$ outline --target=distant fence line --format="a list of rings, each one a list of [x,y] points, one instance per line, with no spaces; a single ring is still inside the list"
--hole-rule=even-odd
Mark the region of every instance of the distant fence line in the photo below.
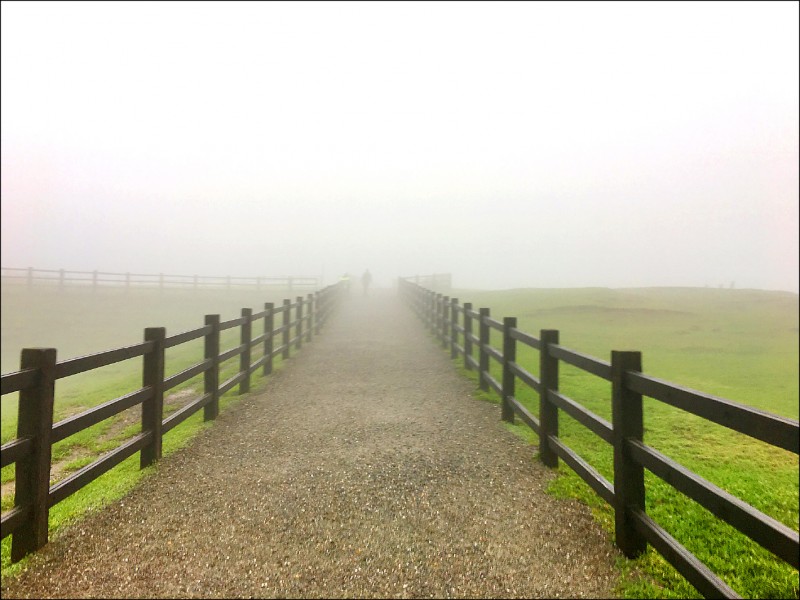
[[[289,359],[291,347],[298,349],[320,331],[342,294],[343,286],[337,283],[295,301],[285,298],[280,306],[268,301],[259,313],[244,307],[239,318],[221,321],[218,314],[206,315],[204,326],[167,337],[165,327],[146,327],[142,343],[57,362],[55,348],[26,348],[22,350],[20,370],[0,376],[0,395],[19,392],[17,437],[0,447],[0,468],[15,464],[15,486],[14,507],[1,515],[0,540],[12,534],[11,560],[15,562],[47,543],[49,509],[135,453],[140,452],[140,467],[144,468],[161,457],[163,435],[202,408],[206,421],[215,419],[219,412],[219,397],[237,385],[240,395],[249,391],[251,375],[260,368],[265,377],[273,371],[273,358]],[[142,388],[53,423],[53,415],[56,380],[142,356]],[[135,406],[141,406],[141,432],[121,445],[51,486],[52,445]],[[165,374],[166,350],[197,339],[204,340],[204,358],[197,363],[169,376]],[[204,392],[169,415],[165,415],[164,404],[165,392],[202,374]],[[220,350],[220,332],[235,327],[240,329],[240,344],[226,350]],[[238,372],[220,383],[220,365],[237,356],[239,360]],[[253,325],[263,323],[263,333],[253,336]],[[261,353],[254,362],[251,355]],[[280,315],[281,325],[275,326]]]
[[[249,288],[258,291],[274,288],[288,289],[291,295],[293,289],[305,288],[316,289],[320,283],[318,278],[289,276],[281,277],[260,276],[256,277],[183,275],[158,273],[154,274],[130,273],[132,272],[119,273],[100,271],[71,271],[63,269],[52,270],[44,269],[1,267],[0,274],[3,283],[26,285],[30,288],[40,285],[58,286],[61,290],[67,286],[91,287],[94,291],[100,287],[114,287],[137,288],[226,290]]]
[[[644,420],[642,397],[646,396],[795,454],[800,453],[800,425],[796,421],[663,381],[642,373],[641,352],[612,351],[610,363],[560,346],[558,330],[541,330],[538,338],[517,328],[517,317],[506,317],[501,321],[490,317],[490,308],[473,309],[472,303],[459,304],[459,300],[423,287],[408,278],[399,280],[399,292],[455,360],[462,355],[464,369],[478,371],[481,390],[494,392],[502,399],[501,419],[513,423],[516,415],[539,436],[539,458],[547,467],[556,468],[560,458],[614,510],[616,546],[630,559],[643,553],[648,543],[705,597],[739,598],[738,594],[646,513],[644,468],[795,568],[799,568],[800,548],[798,533],[691,471],[643,442]],[[611,383],[612,422],[607,421],[559,391],[559,366],[561,361]],[[613,447],[613,484],[559,438],[559,410],[567,414]],[[538,417],[529,412],[515,396],[517,379],[538,392]],[[534,376],[517,359],[517,343],[539,351],[539,377]],[[490,344],[491,330],[501,333],[503,343],[498,349]],[[489,369],[492,360],[502,368],[501,382],[494,378]]]
[[[443,274],[421,275],[417,275],[406,277],[401,277],[400,280],[409,281],[428,289],[435,291],[451,290],[452,286],[452,273],[441,273]]]

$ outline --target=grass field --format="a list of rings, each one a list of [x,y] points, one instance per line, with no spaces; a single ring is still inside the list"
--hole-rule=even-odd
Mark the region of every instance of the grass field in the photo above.
[[[133,344],[142,340],[144,327],[165,326],[169,335],[203,326],[205,314],[220,314],[223,321],[241,316],[241,308],[251,308],[258,313],[268,300],[280,304],[290,291],[279,288],[266,293],[225,291],[136,290],[126,293],[120,287],[93,292],[89,289],[68,288],[61,292],[54,288],[42,288],[32,294],[23,286],[2,286],[2,341],[3,373],[18,370],[20,349],[24,347],[56,347],[60,360]],[[55,422],[141,387],[142,358],[138,357],[57,381],[54,414]],[[51,485],[86,465],[140,431],[140,408],[136,406],[55,444],[52,451]],[[153,468],[140,471],[137,454],[51,509],[50,517],[51,536],[56,535],[63,526],[123,495]],[[165,373],[169,376],[200,361],[203,356],[203,338],[167,350]],[[200,411],[165,435],[163,451],[167,454],[184,445],[207,424]],[[203,392],[203,378],[201,374],[171,390],[165,396],[165,416]],[[0,435],[3,444],[16,437],[18,393],[2,396]],[[2,511],[9,510],[13,504],[14,465],[2,469]],[[25,561],[10,566],[10,536],[3,540],[0,555],[3,577],[24,566]],[[221,351],[239,345],[239,327],[221,332]],[[238,356],[221,365],[220,382],[238,372]],[[234,388],[220,399],[221,409],[236,400],[238,387]],[[262,356],[260,345],[252,350],[251,362]],[[254,323],[253,336],[262,333],[262,324]],[[280,357],[275,359],[275,369],[280,366]],[[260,370],[254,377],[254,386],[259,379]]]
[[[450,292],[462,302],[473,302],[473,308],[490,307],[494,318],[517,316],[519,328],[538,337],[539,329],[559,329],[561,345],[609,361],[611,350],[640,350],[643,354],[643,370],[651,375],[797,420],[798,416],[798,298],[797,294],[751,290],[651,288],[647,289],[595,289],[479,291],[461,290]],[[645,442],[793,529],[798,530],[798,456],[769,446],[650,399],[645,399]],[[647,472],[647,512],[744,597],[798,597],[798,572]],[[627,573],[620,590],[624,597],[698,598],[698,593],[651,548],[641,559],[620,562]],[[563,363],[560,368],[560,390],[602,417],[611,421],[610,384]],[[612,448],[561,411],[559,432],[563,440],[609,479],[613,481]],[[564,464],[550,492],[586,501],[611,536],[613,532],[613,512]],[[538,352],[518,344],[518,363],[538,375]],[[538,416],[538,397],[519,382],[517,397]],[[511,428],[537,445],[538,441],[527,427],[519,423]],[[493,331],[493,346],[501,347],[501,336]]]
[[[599,289],[458,291],[451,294],[478,307],[491,307],[493,317],[517,316],[519,328],[536,335],[540,329],[560,329],[561,345],[608,361],[611,350],[641,350],[645,373],[792,418],[798,419],[798,295],[750,290],[664,288],[616,290]],[[94,294],[89,290],[48,291],[33,296],[21,288],[2,287],[2,353],[4,373],[18,369],[19,349],[25,346],[56,346],[59,360],[140,342],[145,326],[166,326],[168,335],[202,326],[204,313],[220,313],[223,320],[238,317],[242,306],[260,310],[265,301],[281,302],[287,291],[266,295],[219,292],[140,291],[126,295],[120,289]],[[792,528],[798,530],[798,462],[796,457],[646,398],[645,403],[645,442]],[[655,478],[647,476],[647,510],[651,516],[745,597],[798,597],[798,573]],[[138,388],[141,383],[141,357],[57,382],[56,420]],[[60,528],[123,494],[152,470],[139,471],[136,455],[55,507],[51,514],[51,535],[57,536]],[[66,475],[139,430],[136,407],[53,447],[59,478]],[[637,561],[619,561],[625,574],[620,592],[626,597],[698,597],[696,591],[651,549]],[[610,421],[610,384],[566,365],[561,365],[561,391]],[[612,481],[611,449],[562,412],[560,418],[561,438]],[[586,502],[611,536],[613,517],[609,508],[564,465],[550,492]],[[200,359],[202,340],[167,351],[167,375]],[[198,413],[165,436],[166,453],[188,442],[204,425]],[[2,397],[2,442],[15,437],[16,394]],[[518,361],[534,374],[538,373],[538,354],[519,345]],[[535,415],[539,407],[531,390],[520,389],[518,395]],[[8,565],[8,537],[2,545],[3,577],[21,567]],[[235,328],[223,338],[222,350],[239,343]],[[203,385],[198,377],[170,393],[180,394]],[[13,478],[13,466],[3,470],[4,492]],[[222,407],[237,400],[235,388],[222,399]],[[511,428],[536,443],[523,424]],[[3,493],[3,510],[8,510],[12,495]],[[237,358],[227,363],[228,372],[236,371]],[[493,345],[498,346],[501,337],[493,332]]]

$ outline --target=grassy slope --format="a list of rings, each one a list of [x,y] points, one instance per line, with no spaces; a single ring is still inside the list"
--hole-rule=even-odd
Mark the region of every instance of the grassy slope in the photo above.
[[[493,317],[517,316],[520,329],[538,335],[539,329],[559,329],[562,345],[609,361],[611,349],[643,351],[644,372],[684,385],[796,419],[798,415],[798,295],[750,290],[671,289],[630,289],[510,290],[501,292],[457,291],[452,294],[479,307],[490,306]],[[798,464],[796,455],[781,451],[645,398],[645,442],[794,529],[798,530]],[[745,597],[797,597],[798,573],[772,556],[648,473],[647,512]],[[692,597],[698,594],[651,549],[643,558],[622,566],[644,570],[646,577],[629,577],[621,589],[625,596]],[[561,366],[561,391],[610,421],[610,384],[566,365]],[[613,482],[611,449],[564,413],[560,417],[562,439]],[[552,492],[581,499],[593,507],[597,518],[612,532],[612,513],[579,478],[562,465],[563,476],[552,486]],[[531,372],[538,373],[538,352],[518,349],[519,361]],[[538,414],[538,401],[530,389],[518,393],[534,414]],[[528,429],[518,424],[513,429],[536,444]],[[493,334],[493,345],[499,346],[499,336]]]

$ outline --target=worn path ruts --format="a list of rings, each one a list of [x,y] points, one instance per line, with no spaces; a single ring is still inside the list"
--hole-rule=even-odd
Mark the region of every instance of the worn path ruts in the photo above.
[[[474,384],[456,372],[447,354],[430,338],[412,312],[388,291],[365,298],[353,292],[318,335],[257,391],[228,409],[187,448],[167,457],[130,495],[68,528],[35,556],[21,576],[2,583],[2,597],[513,597],[608,597],[613,594],[615,549],[583,505],[550,497],[542,490],[554,475],[533,458],[534,450],[502,426],[497,405],[473,398]]]

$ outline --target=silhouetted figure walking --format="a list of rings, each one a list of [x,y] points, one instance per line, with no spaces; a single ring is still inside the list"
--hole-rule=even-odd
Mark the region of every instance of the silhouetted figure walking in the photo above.
[[[367,269],[362,276],[363,293],[364,297],[368,295],[368,288],[372,281],[372,277],[368,269]]]

